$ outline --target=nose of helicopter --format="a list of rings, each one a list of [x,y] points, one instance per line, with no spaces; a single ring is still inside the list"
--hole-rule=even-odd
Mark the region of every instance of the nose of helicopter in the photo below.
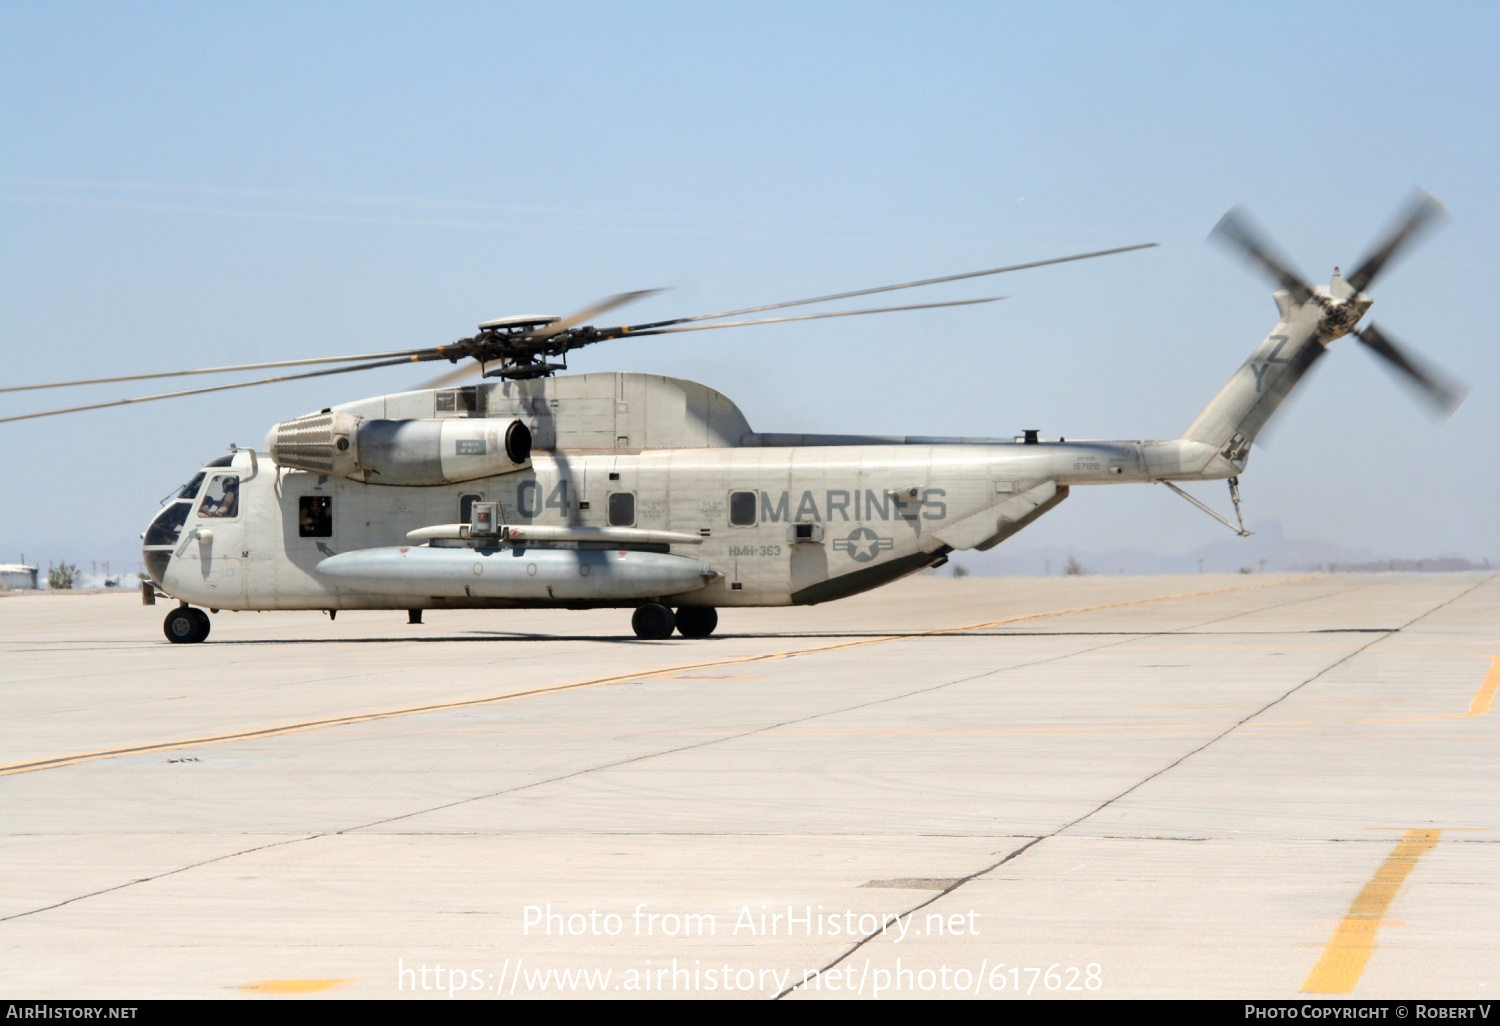
[[[166,571],[175,545],[179,539],[191,508],[191,500],[178,499],[163,507],[150,522],[142,536],[142,563],[148,577],[158,586],[162,586]]]
[[[170,499],[152,519],[142,535],[142,560],[147,576],[161,587],[175,547],[178,543],[194,502],[208,475],[216,469],[230,467],[233,457],[221,457],[211,460],[186,483],[170,495]]]

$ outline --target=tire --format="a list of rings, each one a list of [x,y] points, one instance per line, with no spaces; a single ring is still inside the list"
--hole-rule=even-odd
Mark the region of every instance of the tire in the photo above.
[[[163,628],[166,638],[173,643],[194,643],[201,640],[200,634],[203,630],[197,617],[193,615],[197,610],[184,607],[178,607],[169,612],[164,620]]]
[[[675,618],[671,610],[665,606],[655,602],[648,602],[638,607],[632,617],[632,627],[637,637],[648,640],[663,640],[670,637],[675,627]]]
[[[198,626],[196,637],[192,639],[195,642],[201,642],[205,640],[209,634],[211,627],[211,621],[209,616],[201,609],[194,607],[190,607],[189,612],[193,614]]]
[[[716,608],[707,606],[689,606],[678,609],[676,616],[676,629],[684,638],[705,638],[712,634],[717,625],[718,619]]]

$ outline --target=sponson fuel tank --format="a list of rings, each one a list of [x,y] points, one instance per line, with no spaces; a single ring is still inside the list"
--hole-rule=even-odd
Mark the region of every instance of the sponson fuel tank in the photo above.
[[[654,598],[698,590],[719,574],[700,560],[677,554],[606,549],[497,548],[485,550],[412,546],[369,549],[336,554],[316,564],[316,574],[350,590],[387,595],[589,602]]]
[[[344,477],[367,483],[406,486],[427,486],[461,482],[511,472],[529,465],[533,435],[523,421],[494,419],[367,419],[344,412],[329,412],[302,417],[273,426],[265,444],[278,466]]]

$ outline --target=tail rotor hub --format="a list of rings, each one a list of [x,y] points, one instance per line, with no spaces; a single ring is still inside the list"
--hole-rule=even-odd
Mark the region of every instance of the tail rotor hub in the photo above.
[[[1442,204],[1425,192],[1418,192],[1402,217],[1346,280],[1337,267],[1327,288],[1311,286],[1239,207],[1227,212],[1210,236],[1228,245],[1276,282],[1298,305],[1314,301],[1321,309],[1315,338],[1324,345],[1350,333],[1390,367],[1444,418],[1459,406],[1467,388],[1435,371],[1373,324],[1361,329],[1358,325],[1374,301],[1365,292],[1382,271],[1407,246],[1446,212]]]

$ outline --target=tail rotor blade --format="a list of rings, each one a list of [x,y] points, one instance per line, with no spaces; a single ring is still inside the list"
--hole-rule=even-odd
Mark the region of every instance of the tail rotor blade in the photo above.
[[[1438,199],[1420,189],[1410,203],[1406,212],[1388,234],[1385,239],[1356,269],[1347,279],[1348,284],[1358,292],[1363,291],[1370,285],[1388,263],[1446,212],[1446,208]]]
[[[1397,371],[1412,388],[1444,418],[1452,414],[1462,402],[1467,393],[1467,387],[1449,380],[1426,365],[1373,324],[1355,332],[1360,341]]]
[[[1304,301],[1314,293],[1306,280],[1271,243],[1263,231],[1256,226],[1242,207],[1237,206],[1226,212],[1209,236],[1237,250],[1253,264],[1263,270],[1298,302]]]

